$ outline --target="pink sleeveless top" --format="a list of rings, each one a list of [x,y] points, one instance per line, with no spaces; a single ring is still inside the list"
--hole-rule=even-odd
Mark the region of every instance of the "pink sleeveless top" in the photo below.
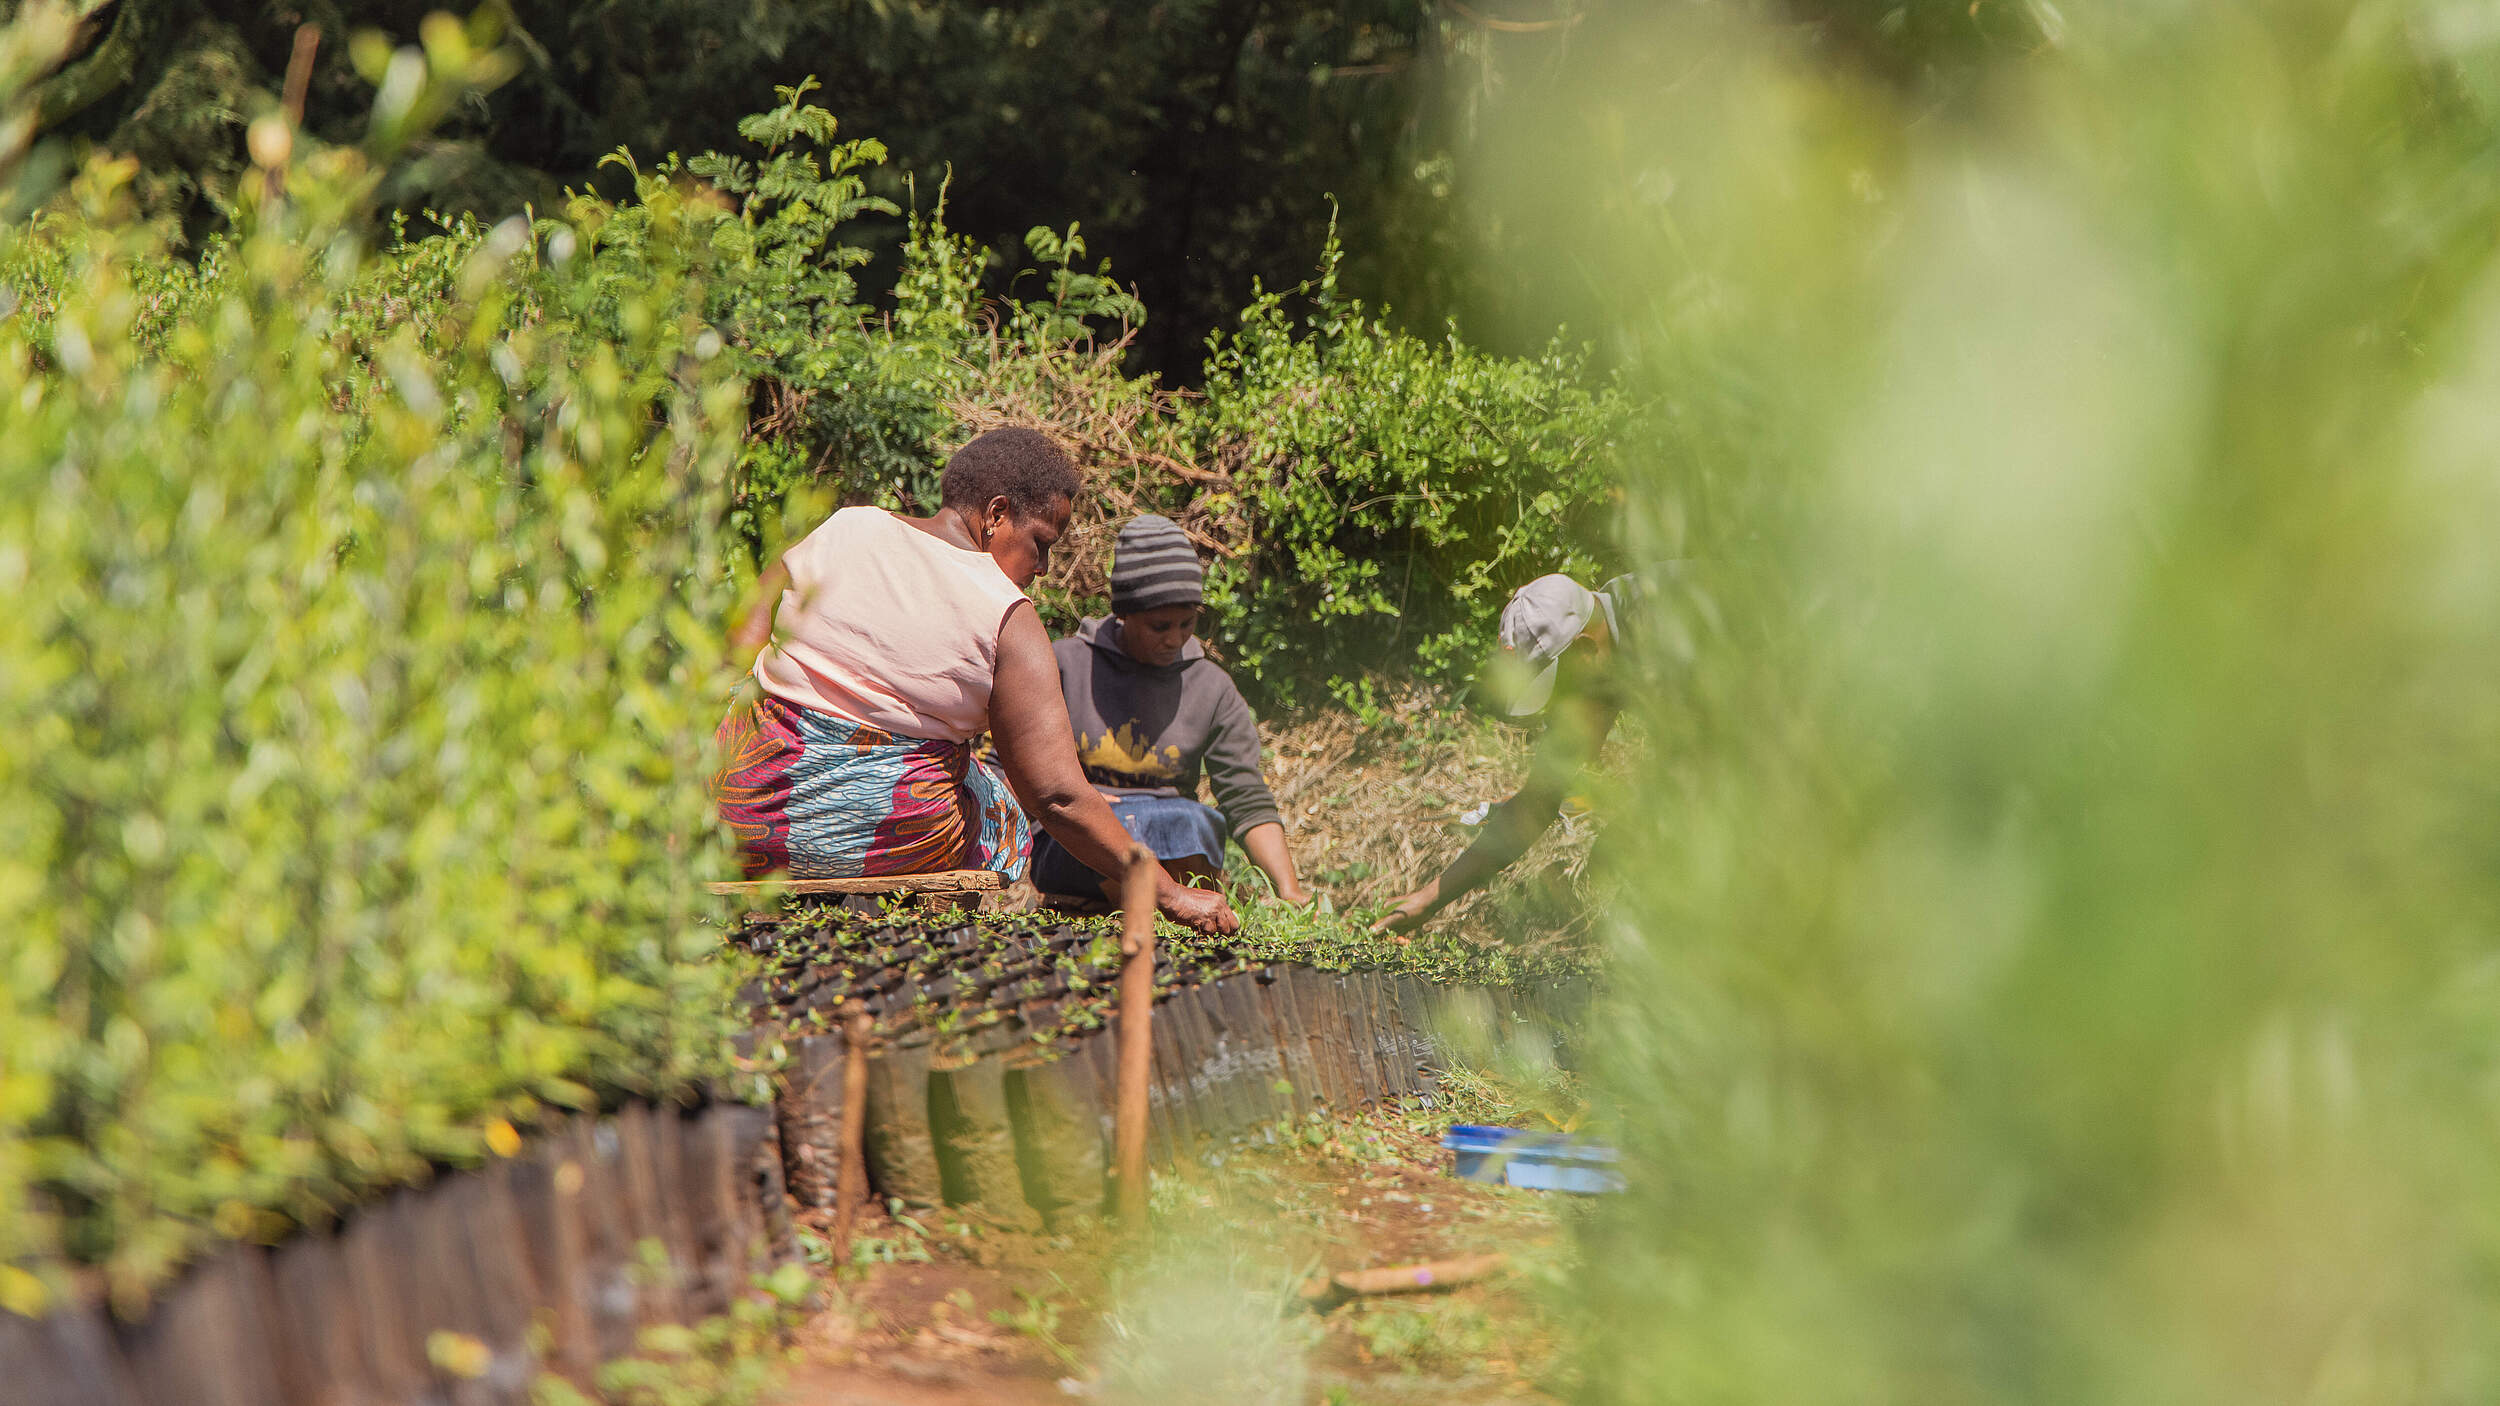
[[[841,509],[781,557],[793,580],[776,609],[772,639],[753,670],[764,691],[795,704],[914,739],[963,741],[987,730],[998,634],[1006,613],[1026,597],[986,552],[955,547],[879,508]]]

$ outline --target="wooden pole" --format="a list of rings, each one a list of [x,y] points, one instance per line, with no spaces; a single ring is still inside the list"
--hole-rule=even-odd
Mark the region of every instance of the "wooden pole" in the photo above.
[[[867,1099],[867,1048],[874,1024],[864,1004],[855,1000],[844,1005],[844,1066],[836,1178],[836,1206],[829,1254],[836,1268],[849,1262],[851,1238],[858,1214],[867,1197],[864,1149],[865,1106]]]
[[[1306,1283],[1300,1293],[1308,1303],[1325,1304],[1347,1297],[1434,1291],[1485,1279],[1503,1267],[1507,1259],[1502,1253],[1486,1253],[1419,1264],[1344,1272],[1318,1277]]]
[[[284,81],[282,102],[289,126],[300,129],[303,122],[312,65],[321,37],[319,25],[306,23],[299,26],[294,36],[290,59]]]
[[[301,131],[312,65],[321,36],[319,25],[304,23],[297,28],[284,81],[282,102],[285,121],[280,159],[269,164],[264,176],[264,194],[273,203],[283,194],[285,169],[291,156],[294,135]]]
[[[1146,1148],[1152,1053],[1151,1034],[1155,956],[1155,857],[1142,845],[1130,849],[1123,887],[1123,954],[1118,1013],[1118,1069],[1114,1148],[1116,1210],[1123,1223],[1132,1228],[1143,1226],[1147,1202]]]

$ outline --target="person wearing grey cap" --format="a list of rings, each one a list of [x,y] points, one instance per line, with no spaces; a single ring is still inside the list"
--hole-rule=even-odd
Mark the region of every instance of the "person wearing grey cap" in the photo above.
[[[1287,845],[1280,814],[1262,774],[1257,721],[1228,674],[1207,656],[1193,635],[1203,602],[1204,571],[1185,532],[1168,518],[1148,513],[1126,523],[1117,536],[1110,569],[1111,615],[1084,621],[1074,636],[1054,642],[1065,700],[1083,769],[1132,835],[1151,849],[1176,879],[1222,874],[1228,833],[1269,878],[1280,900],[1308,902]],[[1102,896],[1106,879],[1046,835],[1035,843],[1031,879],[1043,893],[1088,898]],[[1214,808],[1196,800],[1202,774],[1213,792]]]
[[[1637,575],[1617,576],[1595,592],[1564,574],[1548,574],[1528,583],[1510,598],[1499,621],[1499,649],[1487,679],[1512,716],[1550,715],[1520,792],[1491,808],[1475,841],[1436,877],[1398,899],[1372,930],[1402,935],[1420,926],[1441,909],[1484,884],[1526,852],[1555,821],[1576,777],[1601,749],[1623,707],[1622,651],[1638,648],[1644,589]]]

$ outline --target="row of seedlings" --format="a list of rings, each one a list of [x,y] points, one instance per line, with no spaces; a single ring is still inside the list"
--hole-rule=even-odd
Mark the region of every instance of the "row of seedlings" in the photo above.
[[[874,1016],[876,1048],[868,1082],[867,1155],[877,1190],[910,1205],[974,1205],[1008,1223],[1048,1224],[1101,1209],[1117,1070],[1109,997],[1117,966],[1116,943],[1065,923],[1035,921],[1011,927],[942,916],[921,926],[891,913],[751,924],[744,940],[769,960],[757,994],[765,1021],[784,1032],[793,1050],[782,1113],[791,1184],[800,1199],[830,1207],[840,1113],[841,1008],[857,1000]],[[1158,951],[1149,1134],[1154,1159],[1169,1166],[1199,1148],[1316,1112],[1433,1096],[1426,980],[1377,971],[1330,973],[1291,963],[1254,964],[1226,951]]]

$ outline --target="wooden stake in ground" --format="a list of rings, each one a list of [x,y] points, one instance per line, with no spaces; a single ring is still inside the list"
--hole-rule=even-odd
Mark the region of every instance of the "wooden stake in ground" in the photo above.
[[[844,1068],[836,1179],[836,1206],[829,1253],[835,1267],[849,1263],[850,1240],[859,1212],[867,1197],[864,1151],[865,1106],[867,1099],[867,1048],[874,1024],[864,1004],[854,1000],[844,1005]]]
[[[291,153],[294,133],[301,131],[312,65],[321,37],[320,26],[306,22],[297,28],[284,81],[282,107],[285,124],[275,139],[279,147],[276,160],[265,162],[264,192],[267,199],[275,202],[283,193],[285,172]],[[264,135],[264,144],[274,139]]]
[[[312,65],[321,37],[319,25],[307,23],[299,26],[294,35],[289,64],[285,75],[282,101],[287,121],[291,127],[300,128],[303,122]]]
[[[1142,1226],[1147,1204],[1146,1158],[1155,947],[1155,856],[1141,844],[1130,849],[1123,888],[1123,955],[1118,1014],[1118,1072],[1114,1129],[1114,1163],[1116,1207],[1120,1219],[1131,1228]]]

